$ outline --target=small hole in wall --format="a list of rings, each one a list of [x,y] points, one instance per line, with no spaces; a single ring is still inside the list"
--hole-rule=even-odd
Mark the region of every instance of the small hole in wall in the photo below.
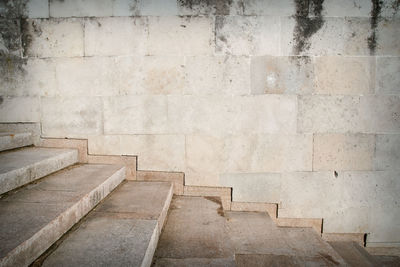
[[[337,179],[338,175],[337,171],[334,171],[334,175]]]

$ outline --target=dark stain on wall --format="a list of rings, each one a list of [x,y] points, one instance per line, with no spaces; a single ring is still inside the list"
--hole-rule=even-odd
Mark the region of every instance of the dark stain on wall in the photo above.
[[[368,46],[371,55],[374,55],[375,53],[376,48],[377,44],[377,37],[378,39],[377,32],[377,28],[380,18],[380,16],[382,8],[382,1],[378,0],[371,0],[372,2],[372,6],[370,22],[371,28],[371,33],[367,40],[368,44]]]
[[[229,15],[230,13],[230,8],[233,2],[232,0],[178,0],[178,5],[180,8],[184,8],[193,11],[194,16],[195,15],[213,15],[211,14],[220,15]]]
[[[3,96],[0,96],[0,106],[4,101],[4,100]]]
[[[293,54],[298,55],[305,51],[309,49],[311,44],[309,39],[324,25],[324,19],[322,15],[323,8],[323,4],[324,0],[294,0],[295,2],[296,12],[294,16],[296,22],[294,30],[294,34],[293,39],[294,41]]]

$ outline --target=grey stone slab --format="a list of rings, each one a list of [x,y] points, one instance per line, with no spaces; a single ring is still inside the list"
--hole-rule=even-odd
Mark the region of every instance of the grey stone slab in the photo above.
[[[44,252],[57,240],[106,196],[125,178],[125,167],[110,165],[83,165],[73,167],[64,171],[50,175],[39,182],[9,193],[3,196],[0,201],[0,239],[2,245],[0,249],[0,266],[23,266],[28,265]]]
[[[32,148],[25,148],[19,150],[4,152],[0,154],[0,194],[21,186],[34,180],[38,179],[75,163],[78,161],[78,155],[77,150],[69,149]]]
[[[340,255],[350,266],[379,266],[379,265],[378,261],[363,248],[355,242],[329,242],[329,243]]]
[[[160,239],[155,255],[158,258],[175,258],[179,259],[186,258],[229,258],[233,256],[233,249],[229,240],[227,230],[225,227],[225,217],[222,216],[222,207],[218,200],[210,198],[208,199],[201,197],[177,197],[173,199],[170,209],[168,219]]]
[[[32,133],[12,133],[0,132],[0,151],[8,150],[21,147],[32,145],[33,143]]]
[[[70,234],[66,240],[44,261],[43,266],[142,266],[142,262],[146,254],[148,245],[157,233],[157,221],[153,220],[145,220],[122,218],[108,214],[92,213],[80,226],[78,230]]]
[[[136,182],[130,181],[124,183],[90,214],[75,231],[67,235],[65,239],[56,250],[49,255],[43,262],[43,266],[150,266],[154,252],[156,248],[160,232],[166,216],[172,196],[172,184],[168,182]]]
[[[165,267],[168,266],[179,266],[184,267],[188,266],[195,267],[209,266],[214,267],[221,267],[236,266],[235,264],[235,260],[232,258],[197,258],[177,259],[165,258],[161,258],[159,259],[155,259],[153,265],[154,266],[156,267],[161,266]]]
[[[265,254],[236,254],[235,257],[236,266],[240,267],[245,266],[337,266],[338,264],[337,262],[333,261],[329,257],[319,256],[310,257],[306,256],[293,256],[287,255]]]

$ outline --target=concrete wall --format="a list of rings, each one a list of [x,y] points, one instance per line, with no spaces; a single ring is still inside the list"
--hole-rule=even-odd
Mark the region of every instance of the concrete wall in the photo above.
[[[0,122],[41,122],[43,137],[88,138],[90,154],[139,155],[138,168],[146,170],[185,171],[187,185],[232,186],[234,201],[255,201],[280,203],[280,217],[324,217],[324,233],[368,233],[368,245],[400,245],[400,110],[400,22],[399,1],[335,0],[313,0],[309,6],[298,0],[232,0],[228,1],[174,0],[32,0],[27,3],[16,1],[0,1],[0,42],[1,63],[0,68]]]

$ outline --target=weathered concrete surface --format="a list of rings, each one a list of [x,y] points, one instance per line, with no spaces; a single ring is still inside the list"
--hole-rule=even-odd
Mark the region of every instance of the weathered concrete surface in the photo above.
[[[248,212],[237,212],[223,211],[218,199],[204,197],[175,197],[172,202],[171,208],[165,228],[160,238],[160,242],[155,254],[154,265],[159,266],[176,264],[180,266],[203,266],[209,264],[213,266],[234,266],[232,260],[237,258],[237,254],[260,254],[267,258],[269,254],[275,257],[280,255],[291,258],[297,257],[303,259],[303,263],[322,262],[327,263],[329,267],[338,264],[344,264],[343,259],[311,229],[301,228],[294,229],[290,228],[278,228],[273,221],[266,213]]]
[[[125,171],[123,167],[112,165],[78,165],[49,176],[35,184],[24,187],[5,196],[0,201],[0,236],[3,241],[0,250],[0,266],[21,266],[30,264],[47,249],[117,186],[124,179]]]
[[[173,188],[171,183],[165,182],[136,182],[130,181],[124,183],[115,191],[80,224],[76,230],[67,235],[59,247],[44,260],[43,266],[65,265],[84,266],[150,266],[162,227],[171,201]]]
[[[144,181],[171,182],[173,185],[174,191],[173,189],[174,194],[179,195],[183,195],[184,190],[185,178],[185,173],[175,172],[168,172],[150,171],[138,170],[137,173],[137,180],[140,181]]]
[[[4,152],[0,154],[0,193],[4,193],[18,187],[66,167],[78,162],[78,155],[77,150],[40,148],[25,148],[19,150]]]
[[[24,133],[28,132],[32,134],[32,139],[34,143],[34,145],[38,145],[40,140],[40,124],[38,123],[0,123],[0,131],[3,132],[20,133]]]
[[[32,133],[14,133],[0,132],[0,151],[1,151],[22,147],[32,145],[33,143]]]

